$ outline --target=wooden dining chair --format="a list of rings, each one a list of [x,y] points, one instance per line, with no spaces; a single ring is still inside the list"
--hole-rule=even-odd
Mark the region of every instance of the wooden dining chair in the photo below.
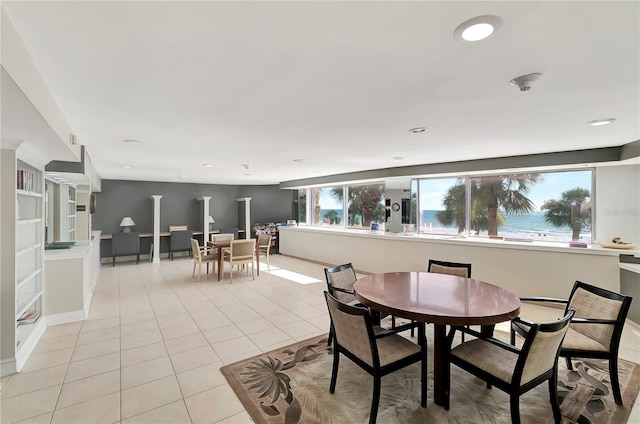
[[[267,263],[268,269],[270,272],[270,262],[269,260],[272,241],[272,236],[265,234],[260,234],[258,237],[258,256],[257,260],[260,260],[260,257],[265,257]]]
[[[516,317],[512,322],[527,328],[526,338],[521,349],[494,338],[486,337],[472,330],[455,327],[449,334],[447,340],[450,345],[457,330],[465,331],[478,338],[460,344],[449,352],[449,363],[457,366],[487,382],[487,388],[494,386],[509,394],[511,418],[513,424],[520,424],[519,402],[520,396],[543,383],[548,381],[549,395],[555,423],[561,424],[561,417],[557,393],[557,366],[561,343],[566,334],[575,311],[570,309],[561,319],[547,323],[536,323]],[[445,409],[449,409],[449,395],[445,400]]]
[[[429,259],[427,269],[428,272],[450,275],[468,278],[471,278],[471,272],[472,264],[468,263],[461,263]],[[465,334],[466,333],[462,332],[461,337],[461,342],[465,342]],[[467,325],[466,328],[470,328]]]
[[[254,263],[255,259],[256,243],[255,239],[243,239],[241,240],[232,240],[228,251],[223,251],[223,258],[225,262],[229,262],[230,266],[230,281],[233,282],[233,265],[251,265],[253,279],[255,280],[255,265]],[[248,266],[247,268],[247,276],[248,274]]]
[[[417,362],[421,362],[421,405],[426,408],[427,382],[427,356],[420,346],[394,332],[377,327],[376,331],[368,308],[345,304],[326,291],[324,293],[330,316],[335,328],[334,351],[332,373],[329,391],[334,395],[338,376],[340,355],[344,355],[365,371],[372,375],[374,379],[369,424],[376,424],[381,388],[381,378],[386,375]]]
[[[213,272],[215,273],[215,268],[219,258],[217,252],[213,252],[209,250],[209,248],[205,246],[201,247],[199,245],[198,240],[192,238],[191,241],[194,263],[193,267],[192,278],[195,276],[196,271],[196,267],[198,267],[198,272],[197,281],[201,281],[200,280],[202,269],[202,263],[206,264],[206,271],[208,275],[209,269],[209,263],[213,264]]]
[[[619,382],[618,371],[618,358],[620,339],[632,299],[631,297],[617,293],[580,281],[576,281],[568,299],[562,299],[543,297],[521,297],[521,302],[534,302],[541,305],[547,304],[565,305],[565,312],[571,309],[576,311],[575,317],[571,321],[568,332],[562,343],[559,355],[565,358],[568,369],[573,370],[572,358],[596,358],[609,360],[609,372],[615,404],[622,405],[622,399]],[[528,329],[515,323],[511,329],[511,344],[515,346],[515,333],[525,337]]]

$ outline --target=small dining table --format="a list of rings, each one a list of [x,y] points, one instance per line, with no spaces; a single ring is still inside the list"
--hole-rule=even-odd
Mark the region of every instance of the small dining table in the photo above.
[[[481,334],[492,335],[495,324],[516,318],[520,312],[520,301],[517,295],[505,289],[489,283],[473,279],[443,274],[423,272],[394,272],[367,275],[354,283],[355,297],[364,305],[379,312],[420,322],[420,323],[434,323],[434,399],[435,403],[448,409],[449,389],[449,365],[447,361],[448,348],[446,326],[482,325]],[[420,340],[425,335],[424,326],[418,335],[421,346],[426,347],[426,340]]]
[[[207,242],[207,247],[213,247],[217,249],[218,259],[218,281],[222,280],[223,274],[223,263],[224,265],[223,256],[223,249],[229,249],[231,244],[231,240],[221,240],[219,241],[211,241]],[[256,270],[258,277],[260,274],[259,265],[258,244],[256,238],[256,261],[254,262],[256,265]]]

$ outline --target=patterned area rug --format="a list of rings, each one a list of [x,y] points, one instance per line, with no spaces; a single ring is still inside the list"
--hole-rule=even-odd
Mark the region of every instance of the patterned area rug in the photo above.
[[[326,346],[326,335],[316,337],[220,368],[238,397],[255,422],[259,424],[282,423],[286,424],[307,423],[368,423],[372,389],[372,377],[345,357],[341,357],[335,394],[328,392],[333,358],[332,349]],[[415,423],[510,423],[509,396],[498,389],[487,389],[485,383],[455,366],[451,366],[451,406],[449,412],[433,403],[433,379],[432,351],[429,355],[429,388],[427,408],[420,408],[420,380],[419,363],[383,377],[378,423],[406,424]],[[624,407],[615,404],[608,379],[607,363],[596,360],[574,360],[574,371],[569,371],[561,358],[559,368],[559,382],[558,387],[564,423],[595,424],[614,424],[627,422],[631,409],[640,389],[640,365],[624,360],[619,360],[619,371]],[[523,423],[553,423],[547,384],[542,384],[520,398],[520,410]]]

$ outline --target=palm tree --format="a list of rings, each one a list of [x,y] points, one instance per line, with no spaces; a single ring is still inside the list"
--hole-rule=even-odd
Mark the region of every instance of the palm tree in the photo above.
[[[591,225],[591,202],[586,200],[591,196],[589,190],[577,187],[561,193],[561,200],[552,199],[547,201],[541,206],[541,210],[545,210],[544,216],[546,221],[557,227],[569,226],[572,230],[572,240],[578,240],[581,229],[589,229]]]
[[[519,214],[533,212],[534,204],[526,195],[529,190],[529,186],[535,184],[542,179],[538,173],[527,173],[525,174],[509,174],[493,176],[471,177],[471,225],[474,232],[487,228],[489,236],[498,235],[498,227],[503,224],[504,219],[500,212],[500,208],[505,214]],[[466,201],[465,194],[465,179],[458,179],[455,185],[449,189],[443,200],[445,210],[437,213],[436,217],[442,225],[457,225],[459,232],[465,231],[465,223]]]
[[[331,210],[324,214],[323,218],[327,220],[329,220],[330,224],[334,225],[340,224],[341,220],[341,219],[338,214],[335,210]]]
[[[497,235],[499,222],[498,216],[500,207],[506,214],[525,214],[535,211],[535,205],[526,195],[529,191],[529,186],[536,184],[542,177],[537,173],[524,173],[522,174],[509,174],[490,176],[475,177],[471,179],[472,198],[472,202],[478,201],[479,205],[486,206],[479,209],[481,211],[486,210],[487,214],[487,228],[489,236]]]
[[[320,203],[320,188],[315,188],[313,189],[314,197],[314,223],[319,223],[320,221],[321,206]]]
[[[361,225],[368,227],[372,221],[377,221],[377,213],[376,211],[379,207],[380,202],[384,196],[384,184],[375,184],[373,185],[349,186],[348,193],[348,200],[349,204],[348,215],[349,213],[348,221],[349,225]],[[332,191],[332,196],[343,203],[344,195],[342,188],[334,188]],[[363,218],[361,223],[358,217]]]
[[[466,192],[464,179],[459,179],[456,184],[449,189],[443,200],[445,210],[436,212],[436,219],[442,224],[448,226],[457,225],[459,234],[465,231],[466,207]],[[488,218],[487,209],[484,200],[472,195],[472,201],[470,217],[470,226],[472,231],[477,232],[488,229]],[[504,218],[498,210],[496,217],[498,227],[504,224]],[[475,189],[472,185],[472,193]]]

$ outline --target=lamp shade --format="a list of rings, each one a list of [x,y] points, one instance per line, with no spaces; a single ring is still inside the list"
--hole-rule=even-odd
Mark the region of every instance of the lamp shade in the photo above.
[[[124,217],[121,222],[120,225],[120,226],[124,227],[135,226],[135,222],[133,221],[131,217]]]
[[[208,223],[215,223],[215,221],[213,217],[211,216],[209,216],[208,219]]]

